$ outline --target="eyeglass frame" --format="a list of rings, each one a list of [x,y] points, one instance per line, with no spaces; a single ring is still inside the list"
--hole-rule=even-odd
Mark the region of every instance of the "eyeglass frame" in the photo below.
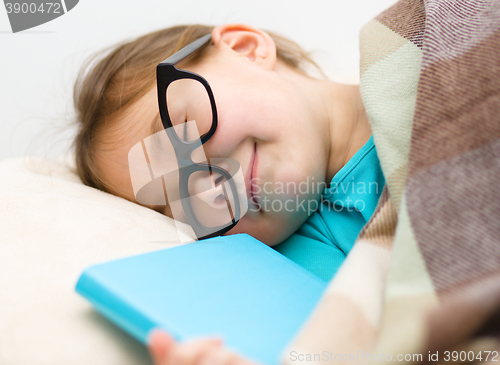
[[[219,236],[227,232],[235,226],[241,217],[239,198],[234,180],[229,172],[218,166],[194,162],[191,157],[192,152],[208,141],[214,134],[218,125],[217,110],[214,95],[208,82],[201,76],[193,72],[178,69],[175,64],[183,60],[208,42],[211,38],[211,34],[207,34],[184,47],[158,64],[156,69],[158,101],[159,111],[163,126],[174,149],[179,169],[179,193],[183,210],[189,223],[199,240]],[[186,141],[180,138],[173,130],[173,125],[168,112],[166,91],[171,83],[181,79],[192,79],[201,83],[205,88],[208,94],[212,110],[212,125],[208,132],[201,135],[199,139],[192,141]],[[236,211],[232,215],[232,222],[226,226],[207,228],[199,222],[189,200],[188,180],[192,173],[198,171],[206,171],[218,173],[223,176],[230,185]],[[221,228],[216,231],[212,232],[216,228]]]

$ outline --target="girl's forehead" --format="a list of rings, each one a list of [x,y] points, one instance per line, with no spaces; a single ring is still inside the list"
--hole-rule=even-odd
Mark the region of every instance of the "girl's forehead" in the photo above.
[[[180,62],[174,66],[178,67],[177,68],[195,72],[200,73],[208,72],[213,73],[218,73],[223,74],[223,71],[227,71],[229,67],[236,66],[235,64],[236,60],[234,56],[234,52],[232,53],[228,50],[208,49],[203,57],[195,62],[185,63]]]

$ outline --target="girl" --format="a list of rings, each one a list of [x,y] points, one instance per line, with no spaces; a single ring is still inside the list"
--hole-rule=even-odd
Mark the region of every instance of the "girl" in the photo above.
[[[203,146],[208,158],[232,158],[240,163],[245,177],[250,176],[249,211],[229,233],[247,233],[271,246],[325,280],[331,279],[351,248],[358,234],[375,209],[384,181],[371,136],[371,130],[357,86],[340,84],[311,77],[306,72],[307,65],[315,65],[303,50],[291,41],[243,24],[231,24],[214,27],[200,26],[179,26],[152,33],[118,46],[88,70],[83,70],[75,87],[75,104],[80,125],[75,144],[78,173],[84,183],[137,203],[130,178],[127,155],[132,146],[163,128],[159,114],[156,84],[156,65],[180,49],[209,33],[212,39],[186,59],[176,64],[177,68],[193,72],[206,79],[214,94],[219,124],[212,137]],[[151,353],[157,364],[249,364],[249,362],[224,349],[217,340],[196,341],[178,345],[165,334],[156,333],[151,336]],[[183,113],[200,113],[201,105],[195,94],[176,96],[176,108]],[[147,206],[169,216],[173,214],[167,206]]]

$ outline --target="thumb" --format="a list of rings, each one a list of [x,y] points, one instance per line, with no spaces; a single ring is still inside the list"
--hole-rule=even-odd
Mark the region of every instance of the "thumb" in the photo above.
[[[148,336],[148,340],[147,345],[155,365],[160,365],[164,360],[171,347],[172,347],[175,341],[172,337],[165,332],[159,329],[153,329]]]

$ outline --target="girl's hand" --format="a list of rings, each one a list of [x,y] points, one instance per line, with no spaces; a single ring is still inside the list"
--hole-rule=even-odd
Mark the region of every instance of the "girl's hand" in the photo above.
[[[150,334],[148,346],[150,353],[155,365],[257,365],[249,361],[226,349],[222,345],[222,341],[218,339],[213,339],[195,340],[183,343],[176,342],[171,336],[160,330],[155,330]]]

